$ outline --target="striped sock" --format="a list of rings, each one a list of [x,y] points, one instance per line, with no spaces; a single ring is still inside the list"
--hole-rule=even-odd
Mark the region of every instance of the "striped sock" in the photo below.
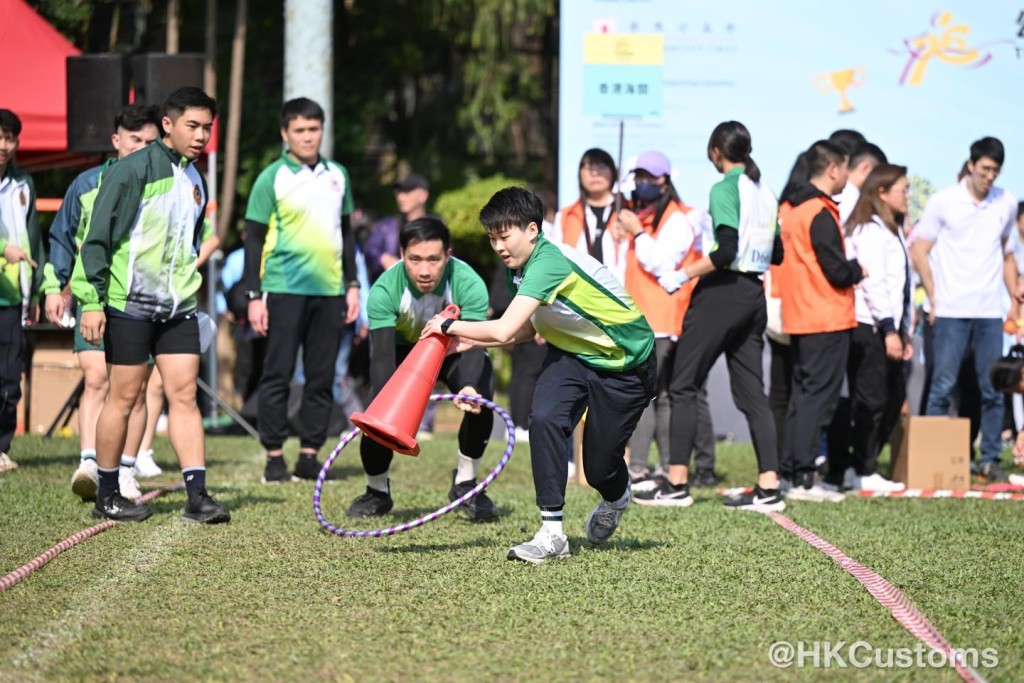
[[[367,487],[386,494],[389,494],[389,469],[383,473],[378,475],[367,475]]]
[[[563,527],[563,511],[561,507],[556,510],[541,508],[542,529],[546,529],[549,533],[560,536],[564,536]]]
[[[96,461],[96,449],[82,449],[80,453],[80,457],[81,461],[89,460]]]
[[[123,454],[120,459],[120,467],[126,470],[133,470],[136,462],[136,457]]]

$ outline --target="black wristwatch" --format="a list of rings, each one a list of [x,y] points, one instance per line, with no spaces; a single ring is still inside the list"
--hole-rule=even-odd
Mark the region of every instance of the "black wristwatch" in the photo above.
[[[441,332],[447,336],[451,336],[449,329],[456,319],[454,318],[448,318],[442,322],[440,326]]]
[[[262,292],[252,290],[248,290],[244,293],[247,300],[251,301],[262,298]]]

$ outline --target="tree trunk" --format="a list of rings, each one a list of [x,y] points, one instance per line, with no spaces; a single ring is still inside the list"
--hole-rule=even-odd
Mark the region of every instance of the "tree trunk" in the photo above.
[[[168,0],[167,13],[166,48],[165,50],[167,54],[177,54],[179,50],[179,30],[180,8],[180,0]]]
[[[225,153],[223,168],[221,198],[217,229],[220,236],[225,237],[232,217],[238,166],[245,52],[248,0],[238,0],[233,42],[228,101],[227,128],[224,147]]]

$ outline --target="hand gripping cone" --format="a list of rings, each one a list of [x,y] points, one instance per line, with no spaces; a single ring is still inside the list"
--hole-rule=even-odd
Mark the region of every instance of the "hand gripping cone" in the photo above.
[[[420,340],[364,412],[353,413],[350,419],[365,435],[391,450],[407,455],[416,456],[421,450],[415,438],[452,338],[439,334],[434,334]],[[460,308],[452,303],[441,312],[441,317],[458,319]]]

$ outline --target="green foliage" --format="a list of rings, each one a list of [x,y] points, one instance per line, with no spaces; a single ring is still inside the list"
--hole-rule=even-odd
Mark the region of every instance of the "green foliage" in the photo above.
[[[521,180],[509,178],[500,173],[489,177],[472,181],[460,188],[445,192],[438,197],[434,205],[434,211],[445,219],[451,232],[455,251],[462,258],[470,262],[482,273],[488,272],[497,261],[489,245],[486,233],[479,222],[479,213],[481,209],[498,190],[511,186],[523,186],[527,184]]]

